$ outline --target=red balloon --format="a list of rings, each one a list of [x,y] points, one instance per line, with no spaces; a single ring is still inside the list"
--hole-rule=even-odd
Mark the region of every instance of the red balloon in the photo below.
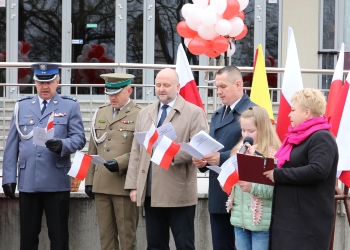
[[[236,16],[239,13],[240,5],[237,0],[227,0],[227,6],[225,12],[223,14],[223,18],[229,20]]]
[[[177,24],[176,28],[179,35],[185,38],[192,38],[197,35],[197,32],[191,29],[190,29],[186,23],[186,21],[181,21]]]
[[[220,54],[224,52],[228,49],[228,42],[226,38],[222,36],[218,36],[212,40],[212,47],[215,52]]]
[[[91,60],[92,58],[96,58],[96,54],[95,54],[94,50],[93,50],[89,52],[88,55],[88,59]]]
[[[222,53],[218,53],[216,52],[211,48],[204,54],[209,57],[214,58],[220,55]]]
[[[189,51],[193,54],[196,55],[200,55],[205,54],[208,49],[211,48],[211,41],[206,40],[197,35],[189,42],[188,47]]]
[[[241,18],[244,22],[245,16],[244,11],[242,11],[240,12],[235,16]]]
[[[101,58],[105,52],[105,50],[103,46],[99,45],[95,47],[94,50],[95,54],[97,59]]]
[[[239,35],[235,37],[234,36],[235,40],[239,40],[245,37],[248,31],[248,29],[246,25],[245,24],[243,30]]]
[[[22,45],[21,53],[24,54],[26,54],[30,49],[30,44],[25,42],[21,41]]]

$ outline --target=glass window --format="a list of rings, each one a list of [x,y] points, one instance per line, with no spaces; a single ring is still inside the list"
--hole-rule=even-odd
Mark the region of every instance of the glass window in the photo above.
[[[20,0],[19,4],[18,45],[18,62],[61,62],[61,40],[62,7],[62,1],[49,1],[39,0],[35,1],[31,0]],[[18,83],[28,83],[32,81],[30,74],[30,69],[26,68],[18,68]],[[32,87],[20,88],[20,93],[32,93]]]
[[[126,57],[127,59],[127,63],[143,63],[143,18],[143,0],[128,0],[127,13],[127,53]],[[142,75],[143,69],[130,69],[126,72],[135,75],[135,78],[133,84],[142,84]],[[136,99],[142,99],[142,87],[139,88],[135,87],[131,96],[131,98]]]
[[[322,48],[325,49],[334,49],[335,31],[335,1],[333,0],[323,0],[323,43]]]
[[[348,1],[345,1],[344,20],[344,43],[346,44],[350,44],[350,1],[346,0]]]
[[[97,63],[113,63],[115,58],[115,1],[113,0],[94,1],[88,0],[72,0],[72,27],[73,31],[72,36],[72,62]],[[106,68],[107,69],[78,69],[72,70],[71,84],[101,84],[103,86],[96,88],[92,88],[92,94],[104,94],[104,81],[100,76],[102,74],[115,72],[113,71],[115,70]],[[78,88],[78,94],[90,94],[90,88]],[[72,88],[72,95],[76,92],[75,88]]]
[[[6,8],[2,7],[0,9],[0,62],[5,62],[6,60]],[[0,71],[0,83],[6,83],[6,70],[5,68],[1,68]],[[3,97],[4,95],[3,91],[3,87],[0,87],[0,96]]]

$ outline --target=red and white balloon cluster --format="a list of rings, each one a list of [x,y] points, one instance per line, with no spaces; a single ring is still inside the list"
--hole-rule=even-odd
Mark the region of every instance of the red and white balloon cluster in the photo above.
[[[28,53],[29,55],[30,49],[30,44],[26,42],[20,41],[18,43],[18,62],[29,62]],[[29,83],[31,79],[30,74],[30,68],[18,68],[18,83]],[[2,51],[1,53],[0,51],[0,62],[5,62],[6,60],[6,51]],[[3,77],[6,78],[6,71],[3,71]]]
[[[192,54],[199,55],[205,54],[209,57],[216,57],[227,51],[227,56],[233,55],[235,51],[235,45],[232,41],[232,39],[239,40],[246,36],[248,29],[244,22],[244,14],[243,10],[248,6],[249,0],[193,0],[193,4],[185,4],[182,8],[181,12],[185,20],[181,21],[177,24],[177,31],[179,35],[185,38],[184,43]]]
[[[114,60],[106,56],[108,47],[104,42],[100,44],[86,44],[84,45],[80,55],[77,58],[77,62],[82,63],[114,63]],[[74,71],[75,79],[77,83],[86,84],[105,84],[104,80],[100,76],[101,74],[110,73],[114,72],[110,69],[81,69]]]

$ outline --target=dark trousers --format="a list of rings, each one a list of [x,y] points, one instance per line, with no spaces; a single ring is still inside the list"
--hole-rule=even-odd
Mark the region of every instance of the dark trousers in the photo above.
[[[19,192],[20,214],[20,250],[38,250],[39,236],[41,229],[43,211],[45,211],[51,250],[68,250],[69,248],[68,219],[69,215],[69,208],[70,192],[54,192],[32,193]]]
[[[169,250],[170,228],[172,232],[177,250],[188,250],[195,249],[194,242],[194,223],[196,206],[176,207],[151,207],[150,204],[151,197],[146,197],[145,204],[144,204],[146,224],[147,250]]]
[[[235,250],[235,240],[234,227],[231,225],[230,220],[230,213],[224,214],[216,214],[210,213],[210,218],[212,237],[213,250]]]

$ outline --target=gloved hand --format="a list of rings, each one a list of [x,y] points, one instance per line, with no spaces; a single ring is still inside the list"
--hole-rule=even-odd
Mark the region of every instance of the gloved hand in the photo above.
[[[85,187],[85,193],[91,198],[95,197],[94,196],[93,192],[92,191],[92,185],[88,185],[86,186]]]
[[[62,140],[58,139],[51,139],[47,141],[46,142],[45,144],[48,149],[53,152],[57,154],[60,154],[62,150]]]
[[[113,159],[112,160],[108,160],[105,164],[104,162],[104,165],[110,172],[118,172],[119,170],[119,166],[117,161]]]
[[[11,198],[15,198],[16,183],[9,183],[2,185],[5,196]]]

